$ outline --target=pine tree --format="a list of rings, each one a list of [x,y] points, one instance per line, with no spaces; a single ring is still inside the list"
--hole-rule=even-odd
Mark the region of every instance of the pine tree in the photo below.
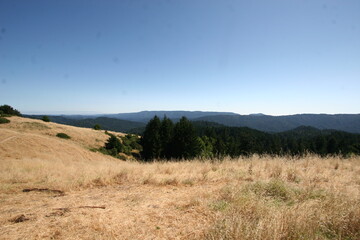
[[[175,124],[173,138],[171,143],[172,157],[180,159],[180,158],[189,159],[193,158],[199,155],[201,151],[201,146],[197,136],[194,128],[190,121],[186,117],[182,117],[179,122]]]
[[[160,157],[163,158],[168,158],[168,160],[171,156],[171,149],[170,144],[172,139],[174,126],[173,122],[170,119],[165,116],[162,121],[161,124],[160,130],[161,146],[161,152]]]
[[[156,116],[154,118],[150,120],[148,124],[147,124],[141,140],[141,145],[143,146],[143,150],[141,153],[142,157],[147,161],[159,158],[161,154],[161,138],[160,133],[161,123],[160,119]]]

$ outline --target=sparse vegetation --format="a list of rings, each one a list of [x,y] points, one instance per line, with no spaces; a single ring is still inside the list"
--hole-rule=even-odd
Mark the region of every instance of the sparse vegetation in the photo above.
[[[57,133],[56,136],[60,138],[66,139],[70,139],[71,137],[68,135],[64,133]]]

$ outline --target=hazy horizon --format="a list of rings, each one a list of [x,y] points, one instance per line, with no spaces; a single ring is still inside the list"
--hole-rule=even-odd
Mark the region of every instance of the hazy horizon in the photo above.
[[[0,8],[0,104],[8,104],[25,113],[38,112],[48,115],[52,112],[71,113],[85,112],[100,113],[124,113],[155,109],[170,110],[174,109],[230,112],[242,114],[261,113],[269,115],[287,115],[304,113],[353,114],[360,112],[360,0],[340,1],[313,0],[277,1],[256,0],[252,1],[210,0],[189,1],[141,0],[108,1],[92,0],[58,1],[39,0],[35,1],[1,0]]]

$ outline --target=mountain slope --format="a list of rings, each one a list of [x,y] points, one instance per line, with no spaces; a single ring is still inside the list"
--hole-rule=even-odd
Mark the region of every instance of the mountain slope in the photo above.
[[[279,116],[259,115],[226,115],[208,116],[195,119],[201,121],[211,121],[228,126],[243,127],[248,127],[267,132],[278,132],[287,131],[302,126],[309,126],[321,129],[332,129],[355,133],[360,133],[360,114],[338,114],[334,115],[322,114],[300,114],[296,115]]]
[[[140,111],[142,112],[130,113],[108,114],[103,116],[114,118],[133,121],[142,122],[147,122],[152,118],[155,116],[162,118],[165,116],[171,119],[179,119],[184,116],[189,119],[193,119],[202,117],[218,115],[225,115],[223,116],[232,115],[237,115],[237,114],[229,112],[214,112],[192,111]]]

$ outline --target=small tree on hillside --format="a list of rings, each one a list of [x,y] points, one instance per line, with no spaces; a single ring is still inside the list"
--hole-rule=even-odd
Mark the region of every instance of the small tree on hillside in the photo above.
[[[41,119],[45,122],[50,122],[50,118],[47,116],[43,116]]]
[[[95,130],[101,130],[101,126],[99,124],[95,124],[93,128]]]
[[[111,134],[110,133],[110,137],[105,144],[105,149],[108,150],[109,154],[115,156],[119,155],[117,154],[121,152],[122,152],[123,148],[122,144],[118,138],[115,135]]]

